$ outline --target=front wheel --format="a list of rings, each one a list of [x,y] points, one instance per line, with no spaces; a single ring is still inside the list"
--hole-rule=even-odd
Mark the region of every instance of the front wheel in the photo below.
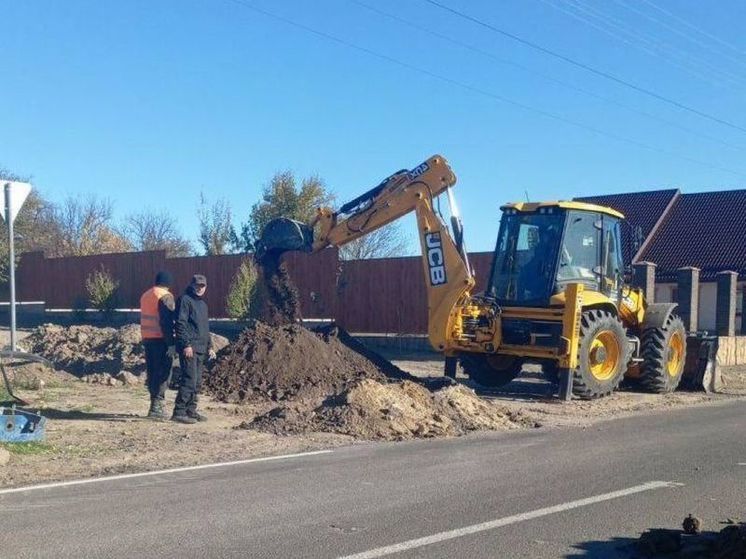
[[[486,354],[463,354],[460,358],[463,370],[473,382],[487,388],[495,388],[504,386],[510,382],[519,375],[522,369],[522,361],[518,358],[513,356]]]
[[[606,311],[598,310],[589,310],[582,313],[581,320],[578,366],[573,372],[573,394],[584,399],[592,399],[608,395],[618,387],[627,369],[629,354],[626,331],[619,318]]]

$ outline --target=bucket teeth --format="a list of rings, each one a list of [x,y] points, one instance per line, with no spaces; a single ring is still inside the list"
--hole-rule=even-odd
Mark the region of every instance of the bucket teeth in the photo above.
[[[263,230],[260,238],[256,244],[256,255],[260,260],[266,253],[274,253],[278,254],[288,251],[294,251],[311,252],[313,243],[313,229],[306,224],[298,221],[287,218],[276,218],[269,222]]]

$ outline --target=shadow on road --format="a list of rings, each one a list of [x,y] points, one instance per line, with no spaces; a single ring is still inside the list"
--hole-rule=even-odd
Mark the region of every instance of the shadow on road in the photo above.
[[[639,557],[635,550],[635,543],[638,539],[625,537],[617,537],[610,540],[581,542],[572,546],[579,551],[563,556],[567,559],[629,559]]]

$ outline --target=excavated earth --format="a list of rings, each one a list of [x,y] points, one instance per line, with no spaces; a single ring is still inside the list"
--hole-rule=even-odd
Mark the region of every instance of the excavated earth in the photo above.
[[[278,326],[296,323],[300,315],[300,297],[297,289],[291,279],[285,263],[281,259],[282,252],[268,251],[258,263],[260,267],[264,292],[263,298],[265,302],[262,317],[267,324]]]
[[[207,390],[219,400],[232,403],[266,403],[269,410],[238,426],[278,434],[317,432],[340,433],[358,438],[396,440],[411,438],[457,435],[480,429],[505,429],[535,425],[534,421],[492,403],[483,402],[472,390],[462,386],[451,386],[439,389],[403,371],[379,355],[367,349],[343,330],[331,325],[313,332],[296,323],[300,313],[298,293],[278,252],[269,251],[259,262],[265,293],[264,322],[255,322],[223,353],[205,381]]]
[[[501,430],[539,426],[533,420],[521,414],[482,400],[470,389],[463,386],[451,386],[432,391],[421,384],[410,381],[386,383],[367,378],[357,380],[339,394],[331,395],[317,406],[289,405],[277,407],[249,422],[242,423],[242,428],[253,428],[278,434],[300,433],[314,431],[337,433],[370,440],[400,440],[463,435],[474,430]]]
[[[383,382],[393,379],[414,378],[381,358],[377,363],[354,349],[355,342],[345,333],[333,327],[329,327],[313,332],[298,324],[288,324],[276,327],[257,321],[253,326],[244,330],[236,340],[220,357],[205,381],[207,390],[219,400],[232,403],[262,400],[282,401],[323,397],[342,391],[357,379],[368,378]]]
[[[207,377],[206,387],[213,396],[225,402],[270,403],[272,408],[239,426],[279,434],[315,432],[332,432],[365,439],[399,440],[423,437],[453,436],[480,429],[494,430],[536,426],[535,422],[519,413],[481,399],[470,389],[463,386],[433,386],[402,371],[380,356],[366,349],[341,329],[329,327],[313,332],[299,325],[271,326],[258,322],[225,351]]]
[[[75,325],[67,327],[53,324],[44,324],[31,331],[23,342],[24,348],[51,361],[56,367],[78,376],[101,374],[117,374],[124,370],[138,375],[145,372],[144,350],[142,345],[139,324],[129,324],[120,328],[100,327],[89,325]],[[221,336],[213,335],[213,347],[219,351],[228,344],[228,340]]]

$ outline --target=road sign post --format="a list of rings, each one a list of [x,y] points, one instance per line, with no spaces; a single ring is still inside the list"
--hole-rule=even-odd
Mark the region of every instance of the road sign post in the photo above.
[[[11,184],[6,182],[4,190],[6,211],[6,221],[8,228],[9,258],[9,273],[10,295],[10,347],[11,351],[16,351],[16,339],[15,278],[14,230],[13,223],[11,216]]]
[[[16,352],[16,306],[15,283],[15,261],[14,238],[14,221],[18,214],[20,209],[31,190],[31,185],[27,183],[9,181],[5,181],[4,188],[5,211],[4,216],[8,229],[9,263],[10,311],[10,352]]]

